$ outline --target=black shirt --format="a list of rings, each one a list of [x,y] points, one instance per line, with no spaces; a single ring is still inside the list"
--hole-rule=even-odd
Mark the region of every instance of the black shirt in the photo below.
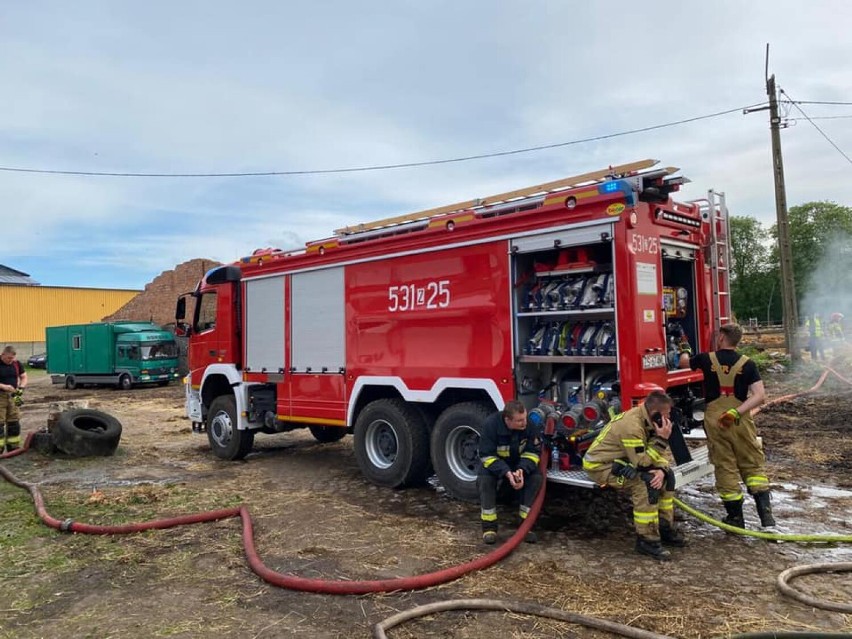
[[[705,399],[708,403],[717,399],[721,396],[719,380],[715,372],[711,370],[711,361],[708,353],[700,353],[689,359],[690,368],[694,370],[701,369],[704,375],[704,383]],[[739,401],[743,402],[747,399],[749,386],[761,379],[757,367],[753,361],[747,358],[747,360],[740,372],[734,379],[734,395]],[[716,350],[716,356],[721,366],[733,367],[742,355],[732,349]]]
[[[16,388],[18,387],[19,369],[20,364],[14,360],[10,364],[0,361],[0,384],[10,385]]]

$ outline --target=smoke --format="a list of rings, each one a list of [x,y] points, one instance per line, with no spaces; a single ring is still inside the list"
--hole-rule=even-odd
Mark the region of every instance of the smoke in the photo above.
[[[826,323],[832,314],[838,312],[844,315],[844,325],[848,328],[852,323],[852,235],[841,232],[827,243],[822,257],[812,272],[808,281],[800,283],[805,288],[802,296],[801,313],[802,318],[819,312]]]

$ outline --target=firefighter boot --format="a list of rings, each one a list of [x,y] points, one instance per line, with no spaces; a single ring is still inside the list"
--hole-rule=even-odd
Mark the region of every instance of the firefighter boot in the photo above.
[[[21,434],[20,436],[21,428],[19,422],[10,422],[6,424],[6,451],[11,452],[18,449],[21,443]]]
[[[769,490],[753,494],[757,511],[762,527],[771,527],[776,525],[772,511],[770,494]]]
[[[743,501],[742,499],[734,501],[725,501],[723,503],[727,512],[727,516],[721,521],[724,523],[736,527],[745,529],[745,525],[743,513]]]
[[[681,532],[667,521],[661,518],[659,524],[660,529],[661,543],[666,546],[675,547],[685,547],[687,543],[685,538]]]
[[[637,537],[635,549],[637,553],[649,556],[660,561],[667,561],[671,559],[671,554],[669,550],[663,548],[659,540],[649,540],[640,536]]]
[[[496,522],[482,522],[482,535],[483,543],[490,545],[496,544],[497,536],[498,526]]]

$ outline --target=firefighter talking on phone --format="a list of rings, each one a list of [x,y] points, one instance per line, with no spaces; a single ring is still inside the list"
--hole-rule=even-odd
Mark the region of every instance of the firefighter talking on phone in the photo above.
[[[717,339],[717,351],[708,353],[700,353],[689,359],[687,366],[693,370],[700,369],[704,375],[704,387],[707,404],[704,420],[710,459],[715,468],[716,487],[727,513],[722,522],[744,529],[742,480],[753,497],[762,527],[775,526],[770,500],[769,482],[765,469],[765,456],[757,438],[755,426],[750,411],[763,403],[765,399],[764,385],[754,362],[735,350],[742,337],[742,329],[738,324],[729,323],[720,327]]]
[[[632,499],[634,523],[637,536],[636,551],[659,560],[668,560],[672,554],[662,545],[684,547],[686,539],[675,529],[673,505],[675,478],[666,455],[672,430],[670,416],[673,400],[660,389],[650,392],[644,403],[615,417],[605,426],[586,452],[583,461],[583,467],[592,479],[601,486],[629,490]]]

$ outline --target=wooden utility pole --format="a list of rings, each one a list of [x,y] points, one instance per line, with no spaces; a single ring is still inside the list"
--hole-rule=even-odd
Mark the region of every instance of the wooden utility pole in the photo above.
[[[787,351],[793,361],[798,361],[802,358],[796,339],[798,328],[798,317],[792,259],[783,163],[780,136],[781,120],[779,115],[774,74],[767,78],[766,87],[769,103],[770,123],[778,235],[779,251],[781,271],[781,287],[784,321],[785,340]]]
[[[774,75],[769,76],[768,69],[769,45],[766,46],[766,90],[770,106],[748,109],[743,113],[768,110],[770,115],[771,142],[775,192],[779,255],[781,272],[781,291],[785,340],[785,346],[792,361],[801,361],[801,353],[797,344],[798,317],[790,238],[780,134],[782,123],[779,115],[775,79]]]

